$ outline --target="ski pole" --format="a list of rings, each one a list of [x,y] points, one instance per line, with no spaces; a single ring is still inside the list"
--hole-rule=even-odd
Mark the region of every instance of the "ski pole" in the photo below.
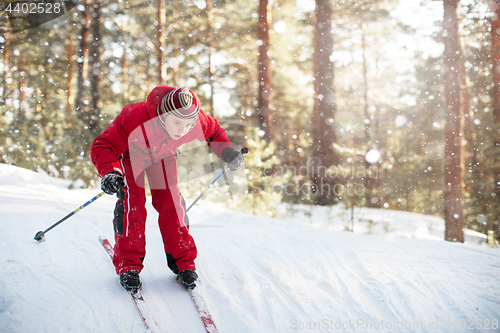
[[[40,242],[46,233],[55,227],[87,206],[91,203],[105,194],[106,193],[102,192],[97,195],[84,204],[73,211],[51,226],[44,231],[40,231],[36,233],[34,239]]]
[[[218,176],[214,179],[207,189],[197,197],[193,203],[186,209],[186,213],[205,195],[213,186],[227,171],[228,169],[225,168],[223,172]],[[246,147],[241,149],[241,154],[244,154],[248,153],[248,148]]]

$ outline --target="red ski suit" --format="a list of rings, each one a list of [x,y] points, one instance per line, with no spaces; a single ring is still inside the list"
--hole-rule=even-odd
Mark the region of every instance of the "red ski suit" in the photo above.
[[[125,183],[124,190],[119,192],[114,215],[115,246],[113,262],[118,274],[134,269],[141,272],[145,255],[145,224],[146,220],[144,174],[147,176],[152,196],[152,203],[159,216],[158,222],[169,267],[176,273],[188,269],[195,269],[194,260],[197,254],[196,246],[189,230],[184,201],[177,185],[177,165],[176,150],[181,145],[194,140],[205,141],[219,158],[223,150],[231,145],[224,130],[215,119],[207,115],[201,110],[195,127],[184,136],[174,141],[161,126],[157,116],[157,107],[163,97],[175,87],[160,86],[153,89],[145,101],[126,106],[107,129],[93,141],[90,152],[92,161],[101,177],[110,172],[119,172],[123,174]]]

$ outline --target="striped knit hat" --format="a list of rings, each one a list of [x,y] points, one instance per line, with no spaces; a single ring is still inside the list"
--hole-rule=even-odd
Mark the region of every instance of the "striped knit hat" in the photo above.
[[[185,87],[181,87],[171,91],[164,96],[157,108],[157,113],[159,117],[161,123],[164,128],[165,126],[164,117],[170,113],[180,118],[185,119],[193,119],[199,116],[200,109],[199,100],[194,92],[191,91]]]

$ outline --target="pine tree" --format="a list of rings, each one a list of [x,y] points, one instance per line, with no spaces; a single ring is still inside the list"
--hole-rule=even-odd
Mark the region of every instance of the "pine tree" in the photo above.
[[[460,38],[458,30],[458,18],[459,0],[444,0],[444,18],[443,22],[445,37],[444,35],[445,53],[445,83],[447,110],[445,132],[445,183],[445,220],[446,226],[445,239],[449,241],[454,241],[463,242],[464,214],[464,163],[463,156],[464,156],[462,139],[464,122],[463,108],[461,98],[459,70],[461,60],[463,62],[460,45]]]

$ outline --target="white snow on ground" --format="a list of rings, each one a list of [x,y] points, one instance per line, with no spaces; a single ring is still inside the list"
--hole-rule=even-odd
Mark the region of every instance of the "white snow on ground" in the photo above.
[[[343,232],[332,226],[346,224],[345,217],[333,215],[322,223],[311,223],[308,217],[299,218],[300,214],[281,220],[266,219],[235,211],[227,211],[207,202],[200,202],[190,213],[191,229],[199,248],[197,265],[202,281],[200,288],[204,294],[214,320],[220,332],[500,332],[500,250],[474,245],[419,239],[379,236]],[[111,262],[99,243],[99,235],[107,236],[113,243],[112,214],[115,198],[111,196],[102,197],[48,233],[44,242],[39,243],[32,239],[38,230],[43,230],[100,192],[96,190],[67,190],[67,182],[0,163],[0,332],[146,332],[145,328],[128,295],[120,287]],[[161,330],[165,332],[205,332],[191,300],[167,268],[156,221],[157,215],[148,202],[147,239],[147,253],[142,278],[145,296]],[[393,220],[403,219],[408,220],[408,216],[393,212]],[[206,220],[207,212],[218,215]]]
[[[388,240],[398,237],[434,240],[443,241],[445,233],[445,223],[444,219],[440,217],[424,215],[410,212],[360,207],[356,207],[352,210],[340,204],[335,206],[323,207],[315,207],[303,205],[296,205],[290,206],[282,205],[280,211],[280,215],[284,216],[286,221],[307,222],[310,224],[340,231],[351,230],[356,233],[384,236]],[[464,233],[465,243],[482,245],[487,246],[487,236],[469,229],[464,229]]]

